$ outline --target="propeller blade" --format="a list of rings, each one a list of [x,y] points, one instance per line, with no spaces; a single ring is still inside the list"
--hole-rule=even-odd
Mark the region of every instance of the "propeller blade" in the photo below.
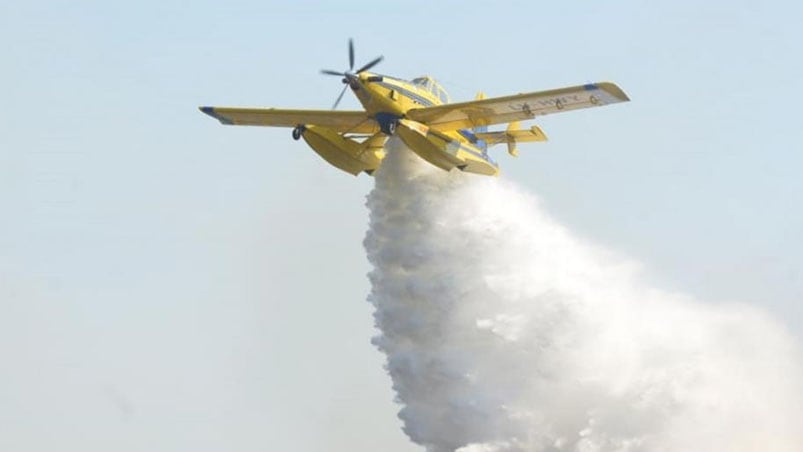
[[[369,69],[373,67],[377,64],[383,60],[383,56],[379,56],[379,57],[368,63],[356,71],[356,73],[360,73]]]
[[[354,59],[355,61],[354,50],[353,41],[350,37],[349,42],[349,56],[350,70],[353,70],[354,66]]]
[[[345,76],[345,74],[344,73],[331,70],[322,69],[320,72],[323,74],[330,75],[341,76]]]
[[[332,110],[335,110],[339,104],[344,95],[346,91],[346,90],[349,86],[350,85],[346,84],[335,102],[332,108]]]

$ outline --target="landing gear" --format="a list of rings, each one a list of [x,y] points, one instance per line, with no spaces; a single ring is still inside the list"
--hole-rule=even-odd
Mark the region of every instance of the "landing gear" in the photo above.
[[[302,136],[303,132],[305,131],[305,127],[303,125],[299,125],[292,129],[292,136],[294,140],[299,140]]]
[[[376,114],[375,118],[380,127],[380,130],[387,135],[390,136],[394,135],[399,121],[400,117],[390,113],[381,112]]]

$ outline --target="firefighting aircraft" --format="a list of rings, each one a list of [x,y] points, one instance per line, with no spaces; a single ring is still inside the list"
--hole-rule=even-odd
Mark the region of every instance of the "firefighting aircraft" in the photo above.
[[[457,168],[462,171],[487,175],[497,175],[500,169],[487,153],[488,146],[504,143],[512,156],[518,155],[516,143],[546,141],[546,136],[537,125],[522,130],[518,121],[531,119],[537,116],[628,101],[626,94],[615,83],[603,82],[488,99],[480,92],[474,101],[451,103],[443,88],[432,77],[424,76],[409,81],[368,71],[384,59],[380,56],[354,71],[354,43],[349,39],[349,69],[344,72],[322,70],[322,74],[340,76],[345,85],[331,110],[307,110],[203,106],[200,110],[227,125],[242,125],[292,127],[292,137],[296,140],[303,138],[314,151],[330,164],[354,176],[364,172],[370,175],[380,166],[385,155],[384,144],[388,137],[396,135],[412,150],[426,161],[447,171]],[[336,111],[337,106],[349,87],[366,110],[362,111]],[[489,125],[508,123],[505,131],[487,131]]]

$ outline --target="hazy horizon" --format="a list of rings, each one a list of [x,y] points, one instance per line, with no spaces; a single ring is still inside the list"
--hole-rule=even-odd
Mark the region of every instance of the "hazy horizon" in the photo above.
[[[519,146],[520,157],[510,159],[502,146],[491,150],[502,169],[501,183],[511,182],[539,198],[543,211],[583,242],[594,243],[639,264],[643,284],[670,293],[683,293],[710,306],[741,304],[764,313],[791,335],[798,350],[803,342],[803,192],[801,134],[795,109],[803,91],[803,63],[799,62],[801,4],[792,1],[643,4],[631,0],[596,5],[498,2],[493,5],[343,2],[324,6],[315,2],[143,2],[134,4],[40,1],[0,5],[4,100],[0,141],[0,354],[0,449],[20,451],[60,448],[95,450],[195,449],[421,451],[405,437],[383,355],[370,342],[376,334],[364,242],[370,224],[366,199],[376,180],[364,175],[355,178],[331,168],[286,129],[225,127],[198,111],[200,104],[329,109],[343,85],[318,71],[347,67],[347,39],[354,38],[358,63],[385,55],[376,72],[409,78],[429,73],[444,85],[454,101],[472,99],[478,90],[496,96],[608,80],[622,87],[632,102],[536,119],[551,141]],[[358,109],[357,101],[347,93],[339,109]]]

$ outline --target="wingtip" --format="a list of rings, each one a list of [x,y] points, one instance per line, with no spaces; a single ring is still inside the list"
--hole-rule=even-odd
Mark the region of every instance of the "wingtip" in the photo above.
[[[610,94],[617,98],[621,101],[626,102],[631,100],[627,95],[619,86],[612,82],[602,82],[597,85]]]
[[[200,111],[218,120],[222,124],[226,125],[230,125],[234,124],[232,121],[216,112],[214,107],[210,106],[201,106],[198,107]]]

